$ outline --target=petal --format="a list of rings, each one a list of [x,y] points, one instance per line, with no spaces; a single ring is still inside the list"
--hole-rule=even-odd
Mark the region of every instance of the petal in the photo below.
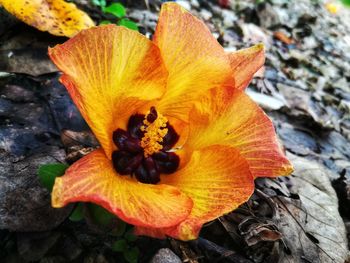
[[[72,98],[104,149],[109,159],[114,148],[112,141],[112,132],[118,128],[126,129],[128,118],[138,110],[146,101],[158,98],[163,94],[166,84],[167,72],[161,60],[158,48],[153,43],[137,32],[113,25],[90,28],[82,32],[70,40],[49,50],[50,57],[64,74],[61,80],[68,90]]]
[[[163,183],[174,186],[178,188],[192,198],[194,205],[191,213],[188,218],[175,227],[163,229],[151,229],[142,227],[136,229],[136,233],[161,238],[166,235],[183,240],[188,240],[197,238],[202,225],[207,222],[215,219],[226,213],[230,212],[249,199],[254,189],[254,182],[247,163],[240,155],[238,151],[228,146],[214,145],[194,152],[189,163],[184,168],[173,174],[162,178]]]
[[[231,53],[229,55],[230,62],[233,73],[235,88],[241,90],[245,89],[249,83],[252,79],[254,75],[263,65],[265,61],[264,46],[263,44],[257,44],[257,45]]]
[[[146,236],[159,239],[163,239],[167,238],[166,229],[164,228],[152,228],[142,227],[136,226],[134,229],[134,234],[140,236]]]
[[[14,15],[19,19],[28,24],[42,31],[47,31],[54,35],[71,37],[73,36],[82,30],[94,26],[94,23],[87,14],[77,8],[75,4],[66,2],[62,0],[55,0],[51,1],[47,0],[4,0],[0,0],[0,4],[10,13]]]
[[[166,93],[157,108],[164,114],[184,120],[188,121],[188,113],[192,106],[193,100],[203,92],[210,88],[222,85],[232,85],[233,81],[232,74],[228,57],[221,46],[212,35],[204,23],[189,13],[178,4],[169,2],[163,4],[153,41],[160,49],[165,64],[169,72],[169,79]]]
[[[197,149],[215,144],[229,145],[239,150],[241,154],[247,161],[254,177],[272,177],[290,174],[293,170],[292,166],[280,148],[275,132],[273,124],[266,114],[242,91],[226,89],[213,89],[204,96],[201,97],[201,100],[192,111],[190,117],[190,128],[188,142],[188,148]]]
[[[108,160],[102,150],[96,150],[75,163],[67,170],[64,176],[56,179],[52,194],[52,206],[57,208],[62,207],[71,202],[92,202],[102,206],[122,219],[127,222],[138,226],[157,227],[168,227],[183,221],[189,214],[193,205],[191,199],[174,187],[166,185],[157,185],[143,184],[126,176],[121,176],[116,173],[113,168],[110,160]]]

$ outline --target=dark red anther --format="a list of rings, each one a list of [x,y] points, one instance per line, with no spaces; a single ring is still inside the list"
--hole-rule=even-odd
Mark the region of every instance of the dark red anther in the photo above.
[[[158,152],[153,154],[152,156],[154,160],[161,161],[167,161],[168,159],[168,154],[169,154],[168,152],[160,151]]]
[[[125,150],[129,151],[130,152],[138,153],[143,151],[143,149],[140,144],[140,141],[134,138],[128,138],[130,139],[125,142]]]
[[[144,183],[148,183],[148,173],[145,167],[141,164],[135,171],[135,176],[138,181]]]
[[[166,151],[170,150],[177,142],[179,138],[179,136],[176,132],[172,125],[167,124],[167,127],[166,127],[168,130],[167,134],[163,137],[163,142],[161,143],[163,146],[163,150]]]
[[[119,149],[123,148],[125,141],[129,139],[128,138],[129,136],[127,132],[121,129],[118,129],[113,132],[113,140],[115,144]]]
[[[136,114],[134,115],[132,115],[129,119],[127,127],[127,132],[134,138],[142,139],[144,132],[140,130],[143,125],[143,123],[145,116],[146,115]]]
[[[142,162],[144,157],[143,158],[143,153],[142,153],[140,154],[139,154],[135,156],[133,156],[130,160],[129,164],[128,164],[133,172]]]
[[[155,154],[154,153],[153,157],[157,167],[157,170],[161,173],[171,174],[172,173],[176,171],[179,166],[180,160],[178,156],[173,152],[160,152]]]
[[[143,150],[138,139],[134,138],[131,137],[126,131],[119,129],[117,129],[113,134],[113,140],[119,150],[123,150],[128,152],[137,153],[142,152]]]
[[[119,174],[124,175],[130,174],[130,170],[128,166],[129,163],[132,156],[130,153],[123,151],[114,151],[112,154],[112,160],[114,168]]]
[[[147,169],[148,173],[149,179],[151,183],[155,182],[159,182],[160,180],[160,174],[156,167],[156,165],[152,157],[148,157],[143,160],[145,168]]]
[[[144,124],[143,122],[145,118],[151,123],[157,119],[158,114],[155,108],[151,106],[150,112],[147,116],[138,114],[132,115],[129,119],[127,127],[127,131],[118,128],[113,134],[113,141],[118,148],[119,149],[113,152],[112,157],[113,166],[118,173],[122,175],[134,175],[139,182],[150,184],[155,184],[159,182],[161,173],[169,174],[175,172],[179,166],[180,158],[173,152],[166,152],[169,150],[175,145],[179,138],[178,135],[173,127],[167,123],[168,133],[164,136],[162,144],[163,149],[149,157],[145,157],[143,148],[141,146],[141,141],[145,133],[140,129]]]
[[[150,109],[150,113],[148,114],[146,118],[149,123],[152,123],[157,119],[158,115],[157,111],[156,111],[155,107],[151,107]]]
[[[143,154],[141,153],[142,154],[133,155],[127,152],[123,151],[115,151],[112,153],[112,157],[113,165],[116,171],[122,175],[124,175],[131,174],[141,163],[143,159]]]
[[[160,175],[158,171],[154,170],[148,170],[148,164],[147,164],[144,159],[143,164],[142,164],[137,168],[135,172],[135,176],[139,182],[150,184],[155,184],[159,182],[160,180]]]

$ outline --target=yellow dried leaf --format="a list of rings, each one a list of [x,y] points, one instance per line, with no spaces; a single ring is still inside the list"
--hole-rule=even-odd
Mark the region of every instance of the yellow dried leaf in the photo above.
[[[94,23],[90,17],[85,13],[77,8],[75,4],[66,2],[62,0],[0,0],[0,4],[10,13],[14,15],[19,19],[32,26],[42,31],[47,31],[54,35],[72,37],[80,31],[87,28],[94,26]]]
[[[329,13],[330,12],[331,14],[335,14],[338,13],[339,9],[339,6],[337,4],[330,2],[329,2],[325,4],[325,6]]]

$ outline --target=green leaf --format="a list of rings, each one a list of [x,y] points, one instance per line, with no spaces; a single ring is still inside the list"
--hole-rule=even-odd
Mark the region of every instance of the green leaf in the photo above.
[[[69,218],[71,221],[76,222],[80,221],[84,218],[83,209],[83,203],[78,203],[77,205],[71,214]]]
[[[102,8],[106,6],[106,0],[91,0],[94,5],[102,7]]]
[[[139,255],[139,249],[136,247],[134,247],[123,251],[123,255],[126,261],[130,263],[137,263]]]
[[[112,245],[112,250],[116,252],[122,252],[126,250],[127,250],[127,245],[128,247],[127,241],[123,239],[115,241]]]
[[[91,212],[91,214],[95,222],[96,223],[103,226],[108,226],[111,222],[111,221],[115,216],[108,211],[102,207],[95,204],[89,203],[88,205]]]
[[[126,18],[121,19],[119,22],[118,20],[118,25],[126,27],[130,29],[138,31],[138,27],[136,23]]]
[[[99,24],[99,25],[103,25],[112,24],[112,22],[108,20],[102,20]]]
[[[126,227],[127,224],[121,220],[118,220],[117,225],[111,232],[112,237],[113,236],[120,237],[125,233]]]
[[[38,170],[38,174],[41,184],[51,192],[55,181],[55,178],[61,176],[65,173],[65,171],[69,166],[65,164],[57,163],[55,164],[48,164],[40,166]]]
[[[134,233],[134,229],[132,228],[130,229],[126,232],[124,236],[127,241],[129,242],[133,242],[137,240],[137,236]]]
[[[105,13],[109,13],[119,18],[121,18],[125,16],[126,14],[126,10],[124,6],[120,3],[114,3],[108,6],[103,8],[102,11]]]
[[[342,3],[347,6],[350,7],[350,0],[341,0]]]

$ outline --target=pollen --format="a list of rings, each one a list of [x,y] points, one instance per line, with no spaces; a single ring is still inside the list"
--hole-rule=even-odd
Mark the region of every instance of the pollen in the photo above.
[[[167,118],[157,112],[154,107],[151,107],[150,111],[146,114],[145,118],[141,127],[141,131],[143,131],[144,135],[141,141],[141,146],[144,150],[144,155],[146,158],[157,152],[162,151],[163,147],[162,143],[164,138],[168,132],[167,123],[168,122]]]

